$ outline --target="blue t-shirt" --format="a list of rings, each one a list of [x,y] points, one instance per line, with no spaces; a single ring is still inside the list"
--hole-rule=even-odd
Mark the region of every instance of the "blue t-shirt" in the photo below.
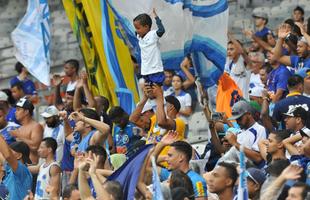
[[[268,34],[272,34],[271,30],[266,27],[264,27],[261,31],[257,31],[255,34],[255,36],[262,38],[263,37]]]
[[[11,86],[19,82],[22,82],[23,88],[24,93],[27,95],[33,95],[37,94],[36,90],[35,85],[30,79],[26,79],[22,81],[18,79],[17,75],[16,77],[15,77],[10,80],[10,84]]]
[[[195,198],[202,197],[207,197],[207,187],[205,179],[201,176],[195,172],[191,170],[190,169],[187,173],[188,177],[190,178],[193,185],[193,187],[195,194]]]
[[[14,137],[11,136],[10,131],[15,130],[21,126],[17,124],[16,124],[13,122],[8,122],[7,126],[1,130],[0,129],[0,133],[4,138],[7,143],[10,144],[16,141]]]
[[[129,149],[131,149],[131,148],[135,141],[139,139],[139,137],[134,134],[133,129],[136,126],[132,123],[128,123],[125,128],[121,129],[118,125],[114,125],[113,132],[113,141],[116,148],[116,152],[126,154]]]
[[[64,149],[63,158],[61,164],[61,169],[64,171],[73,171],[74,165],[74,158],[71,154],[70,149],[70,144],[71,142],[66,139],[65,138]]]
[[[13,123],[19,124],[19,122],[17,120],[15,115],[16,109],[15,107],[11,107],[9,110],[9,111],[6,117],[6,121],[11,122],[15,122]]]
[[[305,59],[295,55],[291,55],[293,56],[290,56],[291,66],[297,70],[304,68],[310,68],[310,58]]]
[[[280,66],[275,69],[274,69],[269,73],[267,81],[268,90],[274,92],[275,94],[277,90],[280,89],[284,91],[286,94],[288,90],[287,87],[287,82],[288,78],[292,75],[290,71],[284,65],[280,65]],[[287,95],[285,94],[282,96]]]
[[[283,129],[285,125],[284,121],[284,117],[283,114],[289,112],[287,111],[293,109],[296,107],[301,106],[307,110],[308,112],[310,109],[310,98],[307,97],[302,95],[298,94],[299,95],[289,96],[281,100],[275,104],[272,117],[278,122],[282,122],[282,127]],[[310,120],[308,120],[307,125],[309,125]]]
[[[22,200],[27,195],[29,190],[31,190],[32,184],[32,176],[28,168],[23,164],[19,161],[18,160],[18,164],[17,171],[13,172],[11,167],[7,164],[5,165],[5,169],[6,175],[3,182],[9,191],[10,196],[10,200]]]

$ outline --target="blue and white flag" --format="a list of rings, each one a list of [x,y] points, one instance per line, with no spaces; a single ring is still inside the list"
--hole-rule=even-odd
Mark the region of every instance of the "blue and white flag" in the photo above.
[[[238,200],[248,200],[248,196],[247,179],[246,163],[245,159],[244,148],[242,145],[240,148],[240,153],[239,157],[240,161],[240,175],[239,180],[238,193],[237,198],[238,196]]]
[[[169,69],[178,70],[182,59],[189,53],[191,53],[197,73],[203,86],[206,88],[216,84],[218,79],[223,72],[226,59],[227,36],[228,22],[228,4],[227,0],[141,0],[132,0],[128,1],[120,0],[107,0],[113,9],[121,23],[134,52],[135,56],[139,59],[140,57],[138,45],[133,24],[133,20],[138,14],[145,13],[151,14],[153,8],[155,8],[158,15],[161,19],[166,31],[164,35],[160,38],[160,47],[164,68]],[[154,21],[151,29],[158,29]]]
[[[153,155],[151,159],[152,167],[152,179],[153,195],[153,200],[164,200],[164,199],[161,189],[161,184],[159,176],[157,171],[157,167],[156,163],[155,158]]]
[[[48,4],[47,0],[28,0],[28,5],[27,10],[25,16],[21,20],[16,28],[11,34],[12,40],[14,44],[16,51],[15,53],[16,59],[24,65],[30,73],[42,83],[48,86],[50,85],[50,79],[49,75],[50,71],[50,35],[49,20],[50,16]]]
[[[154,145],[150,144],[142,147],[141,148],[138,152],[131,157],[118,169],[110,176],[109,175],[108,180],[112,180],[117,181],[122,185],[122,187],[124,195],[124,200],[130,200],[134,199],[134,195],[135,193],[136,187],[140,174],[141,168],[143,165],[145,159],[149,151],[153,146]]]

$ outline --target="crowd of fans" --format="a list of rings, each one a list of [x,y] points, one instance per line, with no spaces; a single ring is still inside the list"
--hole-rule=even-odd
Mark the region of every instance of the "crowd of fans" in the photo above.
[[[292,19],[286,19],[274,33],[268,27],[268,17],[266,13],[253,13],[256,31],[244,30],[244,34],[252,41],[248,49],[231,34],[228,34],[227,57],[224,73],[232,79],[241,91],[231,106],[231,116],[227,117],[228,113],[216,113],[212,103],[207,103],[217,94],[211,94],[195,84],[195,70],[190,55],[186,56],[182,62],[179,71],[166,70],[148,71],[148,64],[149,46],[156,52],[158,39],[164,34],[165,30],[154,10],[158,29],[152,33],[147,16],[138,16],[134,21],[141,49],[145,58],[142,77],[139,82],[141,92],[140,101],[132,113],[126,113],[124,108],[110,105],[106,97],[93,95],[88,85],[88,78],[86,72],[79,72],[79,62],[73,59],[65,61],[64,72],[70,82],[65,86],[60,75],[53,75],[54,103],[50,105],[40,114],[44,120],[43,125],[33,118],[38,95],[33,82],[29,79],[27,70],[20,62],[15,65],[18,75],[10,81],[11,89],[0,91],[0,174],[0,198],[16,200],[29,199],[65,199],[69,200],[88,199],[116,200],[127,199],[125,187],[129,186],[108,178],[116,171],[122,168],[124,163],[136,155],[145,145],[154,144],[146,156],[140,170],[135,189],[135,195],[130,199],[154,199],[155,192],[152,188],[152,159],[156,162],[163,195],[165,200],[195,199],[200,200],[223,200],[238,199],[239,153],[242,148],[246,157],[248,199],[282,199],[297,200],[310,199],[310,45],[310,22],[304,20],[304,10],[300,7],[296,7],[293,12]],[[211,134],[210,140],[201,156],[188,142],[191,115],[199,106],[203,108]],[[65,95],[61,95],[61,89],[65,87]],[[152,61],[156,64],[161,61],[157,59]],[[217,101],[216,104],[227,103]],[[199,160],[205,161],[197,164]],[[151,41],[151,45],[146,44]]]

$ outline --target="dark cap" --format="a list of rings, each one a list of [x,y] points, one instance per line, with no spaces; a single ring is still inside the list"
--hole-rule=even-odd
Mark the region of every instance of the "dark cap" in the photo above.
[[[32,112],[34,109],[34,107],[30,100],[29,100],[25,98],[21,98],[16,104],[15,106],[18,107],[26,109]]]
[[[248,174],[248,178],[249,178],[255,182],[256,183],[260,185],[262,185],[266,179],[264,172],[262,170],[255,168],[248,168],[247,170]]]
[[[18,142],[14,142],[10,144],[10,148],[16,152],[20,153],[22,154],[22,158],[24,162],[24,163],[29,164],[31,164],[32,163],[29,157],[30,153],[30,149],[27,144],[21,141],[16,141]]]
[[[238,119],[244,115],[244,114],[249,113],[253,113],[253,110],[249,103],[243,100],[241,100],[237,102],[233,105],[232,112],[232,117],[231,117],[227,120],[234,120]]]
[[[298,106],[292,109],[290,109],[285,113],[284,114],[285,116],[294,117],[300,117],[302,120],[307,121],[308,114],[306,110],[302,107],[300,106]]]
[[[174,96],[170,95],[165,97],[166,102],[167,102],[173,105],[177,112],[179,112],[179,111],[181,107],[179,100]]]

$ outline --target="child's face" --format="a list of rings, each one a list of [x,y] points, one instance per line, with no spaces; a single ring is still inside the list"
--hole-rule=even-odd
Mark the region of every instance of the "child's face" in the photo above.
[[[149,26],[147,25],[141,25],[139,21],[135,21],[133,22],[137,35],[138,33],[139,37],[143,38],[149,31]]]

